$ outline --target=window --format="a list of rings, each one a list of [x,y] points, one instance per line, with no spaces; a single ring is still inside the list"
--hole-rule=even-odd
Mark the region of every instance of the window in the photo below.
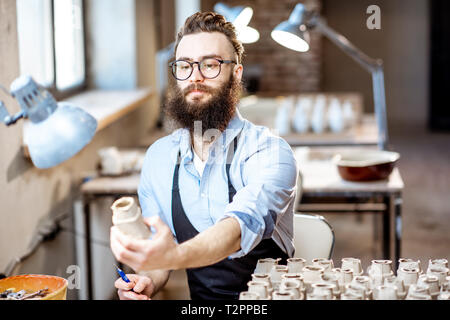
[[[40,84],[51,90],[53,94],[60,97],[66,93],[81,88],[85,83],[85,60],[84,37],[83,4],[83,0],[17,0],[17,14],[20,70],[21,74],[29,74]]]

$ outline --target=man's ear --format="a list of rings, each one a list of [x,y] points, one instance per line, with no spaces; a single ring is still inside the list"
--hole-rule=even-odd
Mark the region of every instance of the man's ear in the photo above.
[[[239,80],[240,81],[242,80],[243,70],[243,65],[241,64],[236,64],[233,71],[234,73],[235,78]]]

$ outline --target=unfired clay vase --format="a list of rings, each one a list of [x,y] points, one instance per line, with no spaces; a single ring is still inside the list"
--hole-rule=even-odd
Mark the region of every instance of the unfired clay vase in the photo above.
[[[302,283],[298,280],[289,280],[283,279],[283,280],[280,285],[280,291],[287,291],[292,292],[293,295],[295,300],[303,300],[303,298]]]
[[[336,268],[331,269],[336,276],[338,280],[340,291],[341,293],[345,291],[345,286],[348,284],[350,284],[353,278],[353,270],[351,269],[346,269]]]
[[[421,272],[422,274],[422,269],[421,267],[420,260],[415,260],[407,258],[401,258],[400,260],[399,258],[399,263],[397,271],[397,274],[400,268],[414,269],[418,269],[420,274]]]
[[[342,107],[343,112],[344,122],[346,128],[353,128],[357,121],[357,119],[353,106],[352,102],[349,100],[347,100],[343,102]]]
[[[406,291],[408,291],[409,287],[414,284],[416,284],[419,276],[419,269],[415,268],[406,268],[408,267],[402,268],[400,267],[397,273],[397,279],[403,281]]]
[[[370,278],[367,276],[360,275],[353,278],[352,283],[353,284],[363,286],[365,291],[365,297],[369,299],[372,299],[372,288]]]
[[[331,271],[334,267],[333,261],[329,259],[321,258],[316,258],[312,260],[313,266],[317,266],[322,267],[324,268],[324,272]]]
[[[412,285],[411,285],[408,291],[407,299],[410,300],[416,300],[414,299],[418,296],[429,296],[431,301],[432,298],[430,292],[430,287],[427,285],[420,285],[414,284]]]
[[[357,258],[354,258],[350,257],[348,258],[343,258],[341,261],[341,269],[351,269],[353,270],[353,274],[354,276],[361,275],[363,274],[363,270],[361,264],[361,260]]]
[[[273,292],[272,300],[293,300],[295,299],[293,293],[289,291],[281,291],[277,290]]]
[[[119,228],[123,233],[131,237],[139,239],[148,239],[151,235],[150,229],[148,227],[144,222],[142,217],[141,210],[137,205],[135,200],[131,197],[122,197],[114,202],[111,208],[113,212],[112,220],[113,224]]]
[[[122,163],[121,157],[119,151],[116,147],[106,147],[98,150],[98,154],[100,158],[101,168],[101,173],[105,175],[119,175],[123,173],[124,169]]]
[[[259,300],[259,295],[253,292],[244,291],[242,292],[241,292],[239,296],[239,300]]]
[[[263,282],[267,282],[268,286],[271,288],[272,286],[270,278],[270,275],[267,273],[256,273],[252,274],[252,280],[255,281]]]
[[[428,268],[429,270],[431,266],[432,267],[437,266],[441,267],[448,268],[448,260],[446,259],[429,259]]]
[[[313,103],[312,98],[302,97],[299,98],[295,107],[294,117],[292,125],[295,131],[299,133],[304,133],[308,132],[310,128],[311,114],[313,107]]]
[[[439,284],[441,287],[446,280],[446,276],[447,277],[449,273],[449,269],[445,267],[437,266],[433,266],[427,269],[427,275],[433,275],[437,277],[439,281]]]
[[[271,271],[273,266],[278,264],[278,263],[281,259],[279,258],[277,259],[269,258],[258,259],[256,267],[253,273],[258,273],[269,274]]]
[[[316,283],[321,281],[321,276],[324,272],[324,268],[323,267],[313,266],[305,266],[303,269],[303,275],[304,283],[306,288],[306,292],[309,293],[312,291],[312,283]]]
[[[248,284],[248,292],[258,293],[259,297],[261,300],[270,298],[270,294],[267,282],[255,281],[249,281]]]
[[[288,258],[287,260],[287,264],[289,271],[289,273],[300,273],[306,265],[306,260],[302,258]]]
[[[376,290],[372,291],[374,292],[374,297],[373,295],[374,300],[398,300],[397,288],[394,286],[381,285],[376,287]]]
[[[342,111],[341,105],[338,99],[336,98],[332,98],[329,106],[327,115],[328,117],[328,125],[332,132],[338,133],[344,130],[345,126],[343,110]]]
[[[439,281],[438,277],[433,275],[420,275],[417,284],[420,285],[429,287],[430,294],[433,300],[436,300],[440,292],[440,288]]]
[[[361,294],[357,294],[353,292],[345,292],[347,293],[342,293],[340,297],[341,300],[363,300],[363,296]]]
[[[281,278],[282,274],[284,274],[288,273],[288,267],[285,265],[274,265],[271,270],[270,275],[271,280],[274,290],[278,290],[281,283]]]
[[[384,285],[389,286],[393,286],[397,288],[397,293],[398,299],[402,300],[405,298],[407,293],[406,288],[403,281],[402,280],[398,280],[396,276],[392,275],[393,276],[387,277],[384,280]]]
[[[334,285],[327,283],[313,283],[312,286],[312,290],[311,294],[313,295],[320,296],[324,295],[326,296],[326,300],[331,300],[335,299],[334,292],[333,294]]]
[[[390,276],[394,274],[391,268],[392,264],[392,260],[372,260],[372,264],[371,265],[368,269],[368,273],[371,280],[374,286],[378,286],[383,284],[385,278]]]
[[[336,297],[334,298],[339,298],[341,292],[339,283],[338,278],[336,275],[336,274],[329,272],[325,272],[325,273],[321,275],[321,280],[324,284],[325,283],[329,284],[333,286],[333,295]]]
[[[311,124],[312,130],[316,133],[320,133],[325,132],[328,126],[327,117],[327,112],[326,97],[323,95],[318,95],[314,104],[313,111],[312,110]]]

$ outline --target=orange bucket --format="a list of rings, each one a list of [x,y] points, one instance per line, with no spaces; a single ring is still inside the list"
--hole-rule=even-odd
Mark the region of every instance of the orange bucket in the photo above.
[[[42,300],[66,300],[68,281],[63,278],[55,276],[43,275],[22,275],[14,276],[6,278],[0,280],[0,292],[3,292],[11,288],[15,288],[16,292],[23,290],[30,292],[35,292],[42,289],[47,288],[49,289],[49,293],[45,296],[39,299]]]

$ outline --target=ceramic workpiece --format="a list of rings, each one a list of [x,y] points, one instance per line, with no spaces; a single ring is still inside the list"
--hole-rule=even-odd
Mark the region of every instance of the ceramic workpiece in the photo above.
[[[291,280],[283,279],[283,281],[281,282],[279,291],[283,292],[287,291],[292,293],[294,297],[295,300],[303,300],[304,296],[303,285],[303,283],[298,280]]]
[[[353,292],[345,292],[347,293],[342,293],[340,296],[340,300],[363,300],[363,296],[361,294],[357,294]]]
[[[392,275],[393,276],[387,277],[384,280],[384,285],[396,287],[398,299],[403,300],[406,296],[407,293],[406,288],[403,281],[399,280],[396,276]]]
[[[309,131],[310,127],[311,115],[313,107],[313,102],[311,98],[303,97],[298,99],[295,109],[293,123],[292,123],[294,130],[298,133],[305,133]]]
[[[346,285],[345,288],[345,293],[351,293],[355,295],[361,295],[363,301],[364,300],[368,300],[368,298],[366,294],[366,289],[363,285],[356,283],[352,282],[352,283]]]
[[[445,267],[437,266],[433,266],[427,269],[427,275],[433,275],[437,277],[439,281],[439,284],[441,287],[446,280],[446,276],[447,277],[449,273],[449,269]]]
[[[253,292],[244,291],[242,292],[241,292],[239,296],[239,300],[259,300],[259,295]]]
[[[121,157],[119,150],[115,147],[105,147],[98,150],[98,154],[101,160],[101,173],[104,175],[118,175],[122,174],[124,170]]]
[[[324,268],[323,267],[313,266],[305,266],[303,269],[303,275],[304,283],[306,288],[306,292],[309,293],[312,291],[312,283],[316,283],[321,281],[321,276],[324,272]]]
[[[312,260],[312,265],[315,266],[323,267],[325,272],[331,271],[334,267],[333,261],[329,259],[321,258],[317,258]]]
[[[397,287],[389,285],[381,285],[374,288],[373,293],[373,300],[398,300],[399,298],[397,291]]]
[[[415,268],[406,268],[408,267],[402,268],[400,267],[397,272],[397,279],[403,281],[406,291],[408,291],[410,285],[416,284],[419,276],[419,269]]]
[[[310,295],[314,295],[319,296],[324,295],[326,296],[326,300],[332,300],[336,298],[334,294],[334,292],[335,286],[329,283],[313,283],[312,286],[312,291]]]
[[[266,282],[268,287],[271,288],[272,288],[272,284],[271,282],[270,275],[267,273],[255,273],[251,275],[253,281],[264,282]]]
[[[423,296],[427,296],[430,298],[425,300],[432,300],[432,297],[430,293],[430,287],[427,285],[420,285],[414,284],[409,287],[408,292],[406,299],[409,300],[414,300],[415,297],[420,297],[420,299],[423,299]]]
[[[272,268],[271,272],[270,270],[270,276],[273,288],[275,289],[273,290],[278,290],[279,287],[281,283],[281,276],[284,274],[288,273],[288,269],[287,265],[275,265]]]
[[[392,270],[392,261],[390,260],[372,260],[371,265],[368,269],[368,274],[374,287],[376,286],[383,285],[385,277],[389,277],[394,274]]]
[[[257,263],[256,267],[253,273],[258,274],[256,273],[269,274],[271,271],[273,266],[278,264],[281,259],[281,258],[274,259],[272,258],[265,258],[257,260]]]
[[[437,298],[437,300],[450,300],[450,292],[442,292],[444,293],[440,293]]]
[[[332,132],[338,133],[344,130],[345,127],[344,116],[340,101],[336,98],[332,98],[328,109],[328,123],[329,127]]]
[[[150,229],[148,227],[144,222],[142,217],[141,210],[137,205],[136,201],[131,197],[122,197],[114,202],[111,208],[113,212],[112,221],[114,225],[118,227],[120,231],[129,236],[139,239],[148,239],[151,235]]]
[[[295,300],[294,294],[292,292],[288,291],[281,291],[277,290],[273,292],[272,299],[275,300]]]
[[[446,259],[429,259],[428,265],[428,269],[430,269],[431,267],[440,266],[438,267],[448,268],[448,260]]]
[[[328,126],[327,107],[327,101],[325,96],[323,95],[318,95],[316,98],[313,109],[311,119],[311,126],[314,133],[321,133],[327,130]]]
[[[397,272],[398,274],[398,270],[401,268],[414,269],[418,269],[420,274],[422,271],[420,260],[415,260],[407,258],[402,258],[397,262],[399,262]]]
[[[271,292],[268,287],[268,283],[267,282],[257,281],[249,281],[247,285],[248,285],[248,292],[251,292],[255,293],[259,295],[259,299],[264,300],[270,299]]]
[[[357,258],[347,257],[349,258],[342,258],[341,263],[341,269],[350,269],[353,271],[353,275],[355,276],[364,274],[363,273],[363,268],[362,270],[361,260]]]
[[[289,271],[289,273],[301,273],[303,269],[306,265],[306,260],[302,258],[288,258],[287,260],[287,264]]]
[[[429,288],[430,294],[433,300],[436,300],[440,292],[440,288],[439,281],[438,277],[433,275],[420,275],[416,285],[428,286]]]
[[[336,274],[329,272],[325,272],[325,273],[321,275],[321,280],[324,284],[325,283],[329,284],[333,286],[333,295],[337,298],[339,298],[341,291],[339,283],[338,278],[336,275]]]
[[[357,276],[353,278],[352,283],[352,284],[359,285],[363,287],[364,287],[365,293],[365,297],[369,299],[372,299],[372,284],[369,277],[361,275],[362,276]]]
[[[341,293],[345,291],[345,286],[351,282],[353,278],[353,270],[351,269],[345,269],[337,268],[333,268],[332,271],[336,276],[338,280],[340,291]]]

